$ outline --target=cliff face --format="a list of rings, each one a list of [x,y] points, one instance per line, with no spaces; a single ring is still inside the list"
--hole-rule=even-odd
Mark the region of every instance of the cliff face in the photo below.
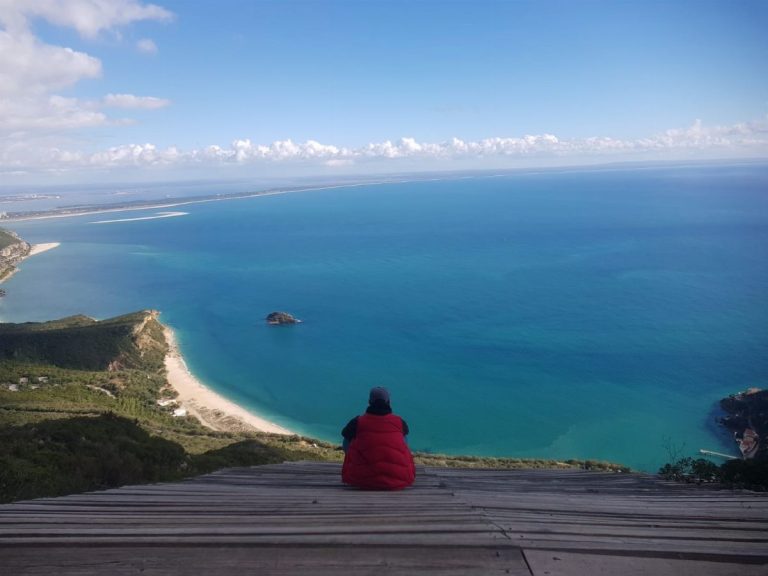
[[[35,364],[45,364],[68,368],[92,370],[109,370],[140,369],[155,372],[162,370],[167,346],[156,311],[146,310],[114,318],[98,321],[81,315],[43,323],[0,324],[0,360],[4,359]]]
[[[31,248],[30,244],[24,241],[16,234],[8,230],[0,229],[0,282],[11,276],[16,270],[16,265],[30,253]]]

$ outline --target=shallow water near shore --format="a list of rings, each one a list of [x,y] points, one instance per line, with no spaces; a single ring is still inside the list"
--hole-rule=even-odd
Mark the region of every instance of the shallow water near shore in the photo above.
[[[712,407],[723,395],[768,383],[768,167],[744,166],[554,172],[351,187],[184,206],[185,216],[94,225],[103,215],[14,223],[8,226],[32,243],[61,242],[62,246],[24,261],[22,271],[3,285],[8,294],[0,303],[2,321],[44,320],[79,313],[102,318],[144,308],[156,308],[175,330],[189,367],[207,385],[283,426],[327,440],[337,440],[344,422],[364,409],[369,387],[380,384],[391,389],[394,409],[410,422],[412,448],[440,452],[519,457],[607,459],[653,472],[668,457],[668,448],[689,455],[702,448],[734,452],[712,426]],[[273,310],[286,310],[305,321],[300,325],[269,328],[263,318]],[[109,219],[146,217],[158,211],[123,212]]]

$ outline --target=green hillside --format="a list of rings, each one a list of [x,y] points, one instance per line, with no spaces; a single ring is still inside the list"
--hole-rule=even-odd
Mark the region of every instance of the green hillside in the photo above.
[[[92,370],[142,369],[152,371],[162,370],[164,356],[167,349],[161,326],[157,320],[158,312],[144,311],[100,321],[80,315],[48,322],[16,324],[0,324],[0,360],[10,360],[78,369]]]
[[[143,311],[102,321],[76,316],[45,323],[0,324],[0,502],[43,496],[50,496],[135,483],[177,479],[227,466],[258,464],[297,459],[338,459],[336,447],[294,437],[289,438],[259,434],[212,432],[191,417],[173,417],[173,406],[162,407],[157,400],[176,396],[168,386],[163,361],[167,346],[157,312]]]

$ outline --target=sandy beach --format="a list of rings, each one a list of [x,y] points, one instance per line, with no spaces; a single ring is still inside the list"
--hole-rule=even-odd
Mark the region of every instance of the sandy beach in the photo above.
[[[294,433],[246,410],[206,387],[192,375],[182,357],[173,331],[166,327],[165,336],[170,348],[165,360],[168,382],[178,394],[177,401],[191,415],[199,419],[205,426],[218,431],[257,431],[278,434],[290,435]]]
[[[60,246],[60,242],[53,242],[47,243],[35,244],[31,246],[31,250],[27,257],[33,256],[52,249],[56,248]]]

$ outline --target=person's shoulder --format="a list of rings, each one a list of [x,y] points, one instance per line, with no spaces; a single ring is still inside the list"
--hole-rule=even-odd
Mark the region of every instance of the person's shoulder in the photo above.
[[[358,423],[358,416],[355,416],[346,424],[342,430],[342,436],[349,439],[353,438],[356,434],[357,427]]]
[[[354,426],[356,426],[360,416],[356,415],[349,420],[345,427],[346,428]]]
[[[406,421],[402,416],[396,415],[400,420],[402,424],[403,432],[406,435],[410,434],[409,433],[409,427]]]

